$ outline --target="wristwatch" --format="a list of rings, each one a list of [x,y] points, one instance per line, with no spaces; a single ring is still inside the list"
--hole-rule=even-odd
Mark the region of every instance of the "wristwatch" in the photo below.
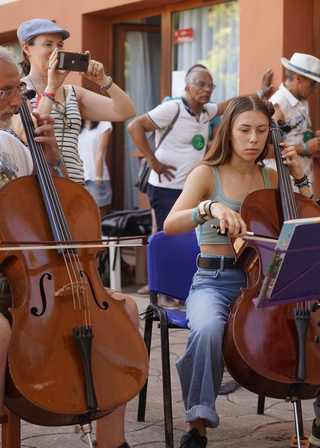
[[[104,95],[106,95],[111,87],[113,83],[113,80],[111,76],[106,76],[106,84],[100,87],[100,93]]]

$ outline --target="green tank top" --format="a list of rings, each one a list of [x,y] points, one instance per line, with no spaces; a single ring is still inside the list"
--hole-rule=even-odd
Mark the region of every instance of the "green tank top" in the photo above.
[[[215,218],[209,220],[204,223],[197,226],[196,231],[197,238],[199,246],[207,244],[221,245],[230,243],[228,236],[222,235],[217,232],[217,230],[211,226],[218,226],[219,220]],[[220,173],[218,167],[214,166],[213,169],[213,175],[215,179],[215,191],[209,199],[223,204],[235,211],[240,212],[241,202],[233,200],[225,196],[222,187]],[[268,173],[267,169],[265,167],[261,167],[261,173],[263,178],[264,188],[268,189],[272,188],[271,182]]]

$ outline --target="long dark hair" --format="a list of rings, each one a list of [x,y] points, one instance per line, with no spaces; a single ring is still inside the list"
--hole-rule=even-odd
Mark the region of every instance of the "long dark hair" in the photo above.
[[[235,119],[241,114],[248,111],[258,111],[263,113],[267,118],[270,126],[271,124],[271,111],[266,103],[256,96],[240,96],[232,99],[229,103],[224,113],[223,118],[210,148],[204,158],[202,163],[213,165],[222,165],[229,161],[232,154],[231,135]],[[268,149],[268,144],[269,140],[267,137],[265,146],[262,152],[257,159],[256,162],[261,162],[266,156]]]

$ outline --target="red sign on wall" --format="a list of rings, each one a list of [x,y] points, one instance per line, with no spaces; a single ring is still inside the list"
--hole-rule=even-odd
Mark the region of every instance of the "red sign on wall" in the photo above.
[[[194,35],[193,29],[191,28],[188,28],[184,29],[179,29],[174,32],[173,38],[174,44],[178,44],[182,43],[189,42],[193,41]]]

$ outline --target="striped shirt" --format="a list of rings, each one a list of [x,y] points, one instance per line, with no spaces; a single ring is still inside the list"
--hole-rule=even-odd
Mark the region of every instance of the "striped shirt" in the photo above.
[[[54,119],[54,130],[57,141],[69,178],[74,181],[80,183],[84,183],[84,174],[83,163],[80,157],[78,149],[78,138],[80,133],[81,123],[81,116],[74,87],[70,85],[63,86],[64,92],[65,104],[59,103],[54,103],[52,110],[50,114]],[[37,97],[31,100],[32,108],[37,108]]]

